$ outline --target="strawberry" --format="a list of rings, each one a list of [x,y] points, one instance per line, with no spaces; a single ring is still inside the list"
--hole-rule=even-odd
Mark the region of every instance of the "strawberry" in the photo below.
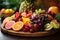
[[[32,11],[29,11],[27,15],[27,17],[30,17],[32,15]]]
[[[25,12],[21,14],[23,17],[27,17],[27,14]]]
[[[26,15],[28,16],[26,17],[30,17],[32,14],[33,13],[30,13]]]
[[[27,18],[31,16],[32,15],[32,11],[29,11],[29,12],[26,10],[24,10],[24,12],[22,14],[23,17],[27,17]]]
[[[17,12],[15,14],[16,19],[17,18],[21,17],[21,13]]]

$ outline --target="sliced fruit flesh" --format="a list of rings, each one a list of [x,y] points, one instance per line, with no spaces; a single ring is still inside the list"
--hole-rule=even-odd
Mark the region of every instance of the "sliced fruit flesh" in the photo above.
[[[29,18],[22,17],[24,24],[31,21],[30,20]]]
[[[16,21],[9,21],[11,22],[7,22],[5,26],[6,29],[11,29],[13,25],[15,22]]]
[[[18,22],[17,22],[13,25],[12,29],[16,31],[18,31],[22,29],[24,25],[25,24],[21,21]]]
[[[4,19],[2,25],[3,26],[5,26],[6,23],[9,22],[9,18],[11,17],[8,17]]]

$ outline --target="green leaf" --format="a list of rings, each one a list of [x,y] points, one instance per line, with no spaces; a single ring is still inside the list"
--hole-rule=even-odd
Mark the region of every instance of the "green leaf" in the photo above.
[[[60,13],[56,15],[55,18],[59,23],[60,21]]]

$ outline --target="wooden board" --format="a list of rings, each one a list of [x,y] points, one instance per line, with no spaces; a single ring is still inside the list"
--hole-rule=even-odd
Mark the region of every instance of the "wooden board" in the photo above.
[[[3,27],[1,27],[1,31],[3,31],[5,33],[12,35],[19,36],[30,37],[37,37],[48,36],[53,34],[59,31],[57,30],[59,29],[55,30],[54,30],[46,32],[47,31],[43,32],[36,32],[32,33],[28,32],[19,32],[21,31],[17,32],[12,30],[8,30]]]

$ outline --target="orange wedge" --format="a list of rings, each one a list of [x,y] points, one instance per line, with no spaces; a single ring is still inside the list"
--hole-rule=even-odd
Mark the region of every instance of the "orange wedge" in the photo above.
[[[12,28],[13,30],[18,31],[22,29],[24,25],[25,24],[21,21],[19,21],[15,23]]]

